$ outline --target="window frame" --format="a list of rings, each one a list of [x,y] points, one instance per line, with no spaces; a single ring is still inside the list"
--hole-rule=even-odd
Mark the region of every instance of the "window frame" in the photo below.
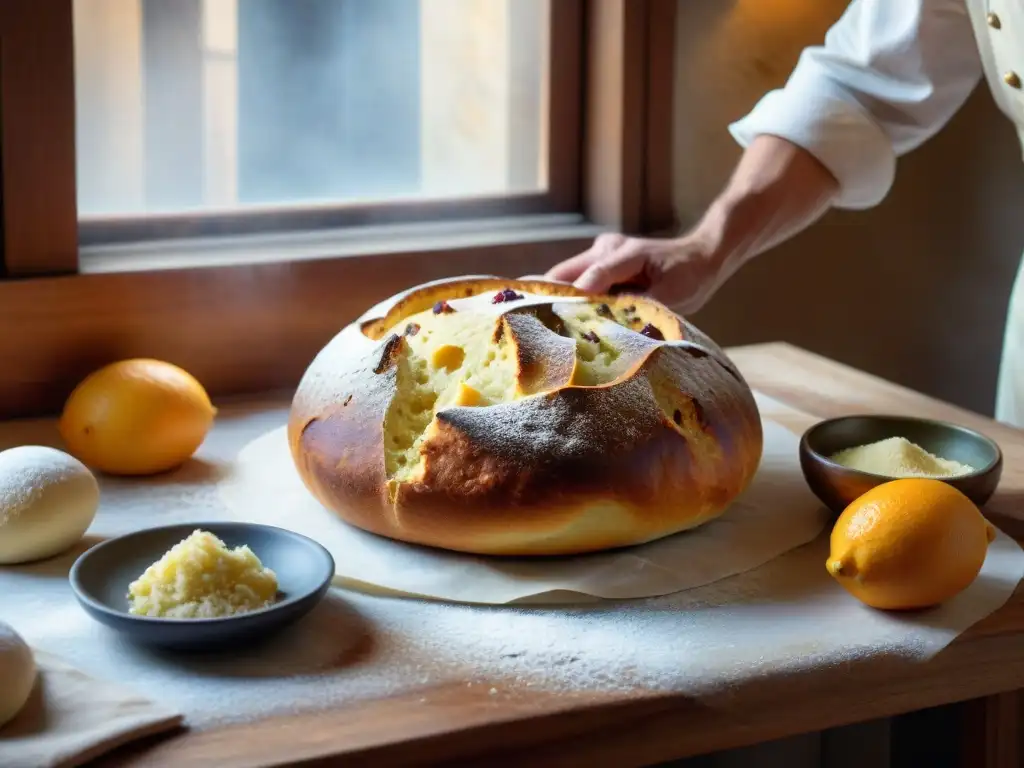
[[[0,4],[0,205],[3,213],[3,233],[0,263],[4,275],[40,275],[70,272],[77,268],[77,238],[76,227],[74,62],[72,45],[72,2],[63,0],[39,0],[31,3],[3,0]]]
[[[634,234],[671,232],[676,229],[671,190],[671,134],[676,0],[552,0],[552,11],[575,20],[580,33],[551,46],[565,62],[552,66],[551,83],[553,123],[552,152],[570,135],[575,138],[554,167],[564,181],[552,184],[554,209],[576,214],[577,225],[544,227],[521,201],[475,212],[532,220],[519,235],[479,231],[474,237],[410,247],[407,239],[392,248],[378,246],[363,253],[326,252],[313,257],[294,255],[282,244],[279,258],[244,263],[173,261],[155,266],[142,254],[125,256],[122,269],[95,271],[81,255],[75,199],[74,92],[71,0],[0,1],[0,133],[5,273],[0,288],[0,418],[57,413],[74,385],[91,370],[115,359],[144,356],[167,359],[194,373],[215,398],[292,388],[318,349],[367,306],[413,283],[461,274],[534,275],[586,247],[598,231],[611,230]],[[419,217],[435,222],[445,211],[420,206]]]

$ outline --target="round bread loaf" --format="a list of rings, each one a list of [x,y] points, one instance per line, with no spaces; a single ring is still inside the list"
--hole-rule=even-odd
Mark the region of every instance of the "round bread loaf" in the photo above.
[[[627,295],[593,297],[564,284],[476,276],[424,284],[391,298],[342,330],[313,360],[294,395],[288,431],[291,453],[305,485],[324,506],[357,527],[393,539],[452,550],[493,555],[565,555],[639,544],[700,525],[718,516],[748,485],[762,457],[761,421],[751,390],[724,352],[701,332],[652,299]]]

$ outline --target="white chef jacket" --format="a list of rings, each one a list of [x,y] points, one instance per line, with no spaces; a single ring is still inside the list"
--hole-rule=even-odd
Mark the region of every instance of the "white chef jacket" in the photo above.
[[[747,116],[730,126],[732,134],[744,148],[759,134],[774,134],[806,149],[830,170],[841,185],[836,207],[862,209],[876,205],[886,196],[894,180],[896,158],[920,145],[942,128],[967,99],[982,77],[982,62],[965,0],[854,0],[827,34],[823,45],[806,48],[784,88],[768,93]]]
[[[831,171],[841,185],[835,207],[865,209],[882,202],[894,181],[896,157],[911,151],[940,130],[965,101],[984,75],[999,108],[1013,123],[1024,146],[1024,0],[853,0],[839,21],[828,31],[823,45],[806,48],[785,86],[766,95],[747,116],[730,126],[730,132],[745,147],[759,134],[774,134],[806,149]],[[1001,421],[1024,428],[1024,266],[1020,268],[1010,297],[996,394],[995,417]]]

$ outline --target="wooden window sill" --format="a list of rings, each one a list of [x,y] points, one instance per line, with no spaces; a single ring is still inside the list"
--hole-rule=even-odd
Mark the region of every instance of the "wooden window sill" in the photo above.
[[[80,274],[97,274],[236,266],[268,265],[320,259],[393,256],[405,253],[449,253],[455,250],[555,242],[565,240],[592,239],[606,229],[588,222],[580,214],[545,214],[463,221],[389,225],[282,233],[90,246],[80,249],[79,268]]]

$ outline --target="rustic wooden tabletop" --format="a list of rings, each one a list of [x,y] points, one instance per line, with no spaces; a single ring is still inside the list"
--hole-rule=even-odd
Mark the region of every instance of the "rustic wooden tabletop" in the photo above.
[[[963,700],[978,700],[974,709],[977,765],[1018,765],[1015,689],[1024,688],[1024,598],[1020,587],[1008,604],[966,632],[928,663],[913,663],[880,655],[841,667],[815,668],[775,675],[761,672],[730,687],[729,697],[711,702],[676,693],[606,691],[552,692],[502,683],[498,692],[485,684],[466,685],[454,675],[448,682],[427,684],[414,680],[385,696],[372,696],[327,710],[176,734],[125,748],[97,762],[109,766],[261,766],[291,764],[373,765],[458,763],[497,765],[638,765],[709,752]],[[1011,519],[1024,500],[1024,433],[787,345],[767,344],[729,350],[752,387],[794,408],[784,425],[798,433],[820,418],[858,412],[887,412],[935,417],[955,421],[981,430],[1000,442],[1006,458],[1001,487],[987,510],[1004,530],[1019,539],[1024,529]]]

